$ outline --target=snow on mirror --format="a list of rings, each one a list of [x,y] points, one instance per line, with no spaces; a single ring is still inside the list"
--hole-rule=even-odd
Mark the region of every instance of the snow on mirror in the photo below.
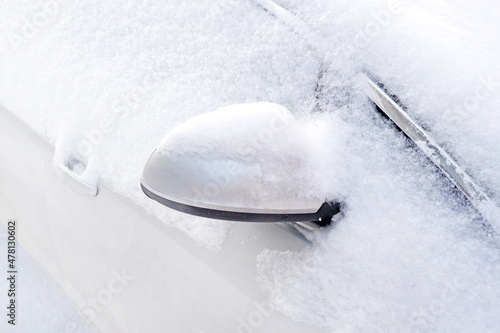
[[[313,142],[307,132],[284,106],[263,102],[228,106],[193,118],[173,129],[164,139],[148,160],[142,175],[141,186],[146,195],[166,206],[182,212],[199,216],[223,220],[257,222],[296,222],[305,227],[311,229],[331,223],[332,218],[340,216],[340,204],[326,200],[320,189],[312,147]]]

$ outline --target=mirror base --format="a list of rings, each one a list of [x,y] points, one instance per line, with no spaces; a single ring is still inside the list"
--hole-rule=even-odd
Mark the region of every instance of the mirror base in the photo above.
[[[309,231],[313,231],[330,226],[341,220],[344,215],[341,211],[340,212],[333,216],[331,219],[318,221],[296,222],[294,222],[296,225]]]

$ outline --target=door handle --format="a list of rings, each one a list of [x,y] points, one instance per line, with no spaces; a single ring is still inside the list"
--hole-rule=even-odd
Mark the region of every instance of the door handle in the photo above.
[[[70,186],[73,190],[82,195],[92,196],[95,197],[98,193],[98,176],[87,170],[87,166],[81,161],[71,156],[64,162],[62,162],[54,156],[52,162],[57,175],[62,181]]]

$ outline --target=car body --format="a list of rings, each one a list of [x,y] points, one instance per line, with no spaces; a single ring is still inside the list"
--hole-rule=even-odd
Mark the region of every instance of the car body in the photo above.
[[[498,117],[499,85],[490,72],[496,73],[496,15],[492,4],[410,3],[319,1],[303,4],[296,1],[279,1],[283,8],[268,1],[186,1],[132,3],[127,1],[67,3],[49,0],[32,5],[6,5],[1,25],[7,27],[8,38],[2,40],[0,60],[0,220],[17,219],[21,243],[100,332],[332,332],[471,331],[496,332],[500,326],[496,310],[500,300],[497,219],[481,216],[413,143],[379,115],[358,81],[360,72],[375,76],[380,95],[392,93],[412,118],[467,171],[498,205]],[[301,191],[320,188],[325,198],[344,203],[345,219],[312,233],[287,223],[230,222],[197,218],[174,211],[146,197],[141,189],[141,175],[148,160],[165,136],[190,119],[228,105],[263,101],[284,105],[294,115],[305,134],[294,139],[310,148],[289,151],[307,154],[310,166],[277,177]],[[279,15],[284,9],[305,21],[284,19]],[[278,157],[281,150],[276,140],[269,143]],[[257,155],[266,151],[252,146]]]

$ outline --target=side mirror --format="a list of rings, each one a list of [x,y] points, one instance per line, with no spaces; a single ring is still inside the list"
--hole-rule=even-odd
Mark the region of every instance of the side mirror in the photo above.
[[[214,219],[255,222],[296,222],[309,229],[327,225],[340,213],[340,203],[327,201],[314,184],[318,184],[310,141],[306,132],[285,107],[270,103],[253,103],[230,106],[195,117],[178,126],[169,133],[150,157],[143,171],[141,186],[146,195],[166,206],[185,213]]]

